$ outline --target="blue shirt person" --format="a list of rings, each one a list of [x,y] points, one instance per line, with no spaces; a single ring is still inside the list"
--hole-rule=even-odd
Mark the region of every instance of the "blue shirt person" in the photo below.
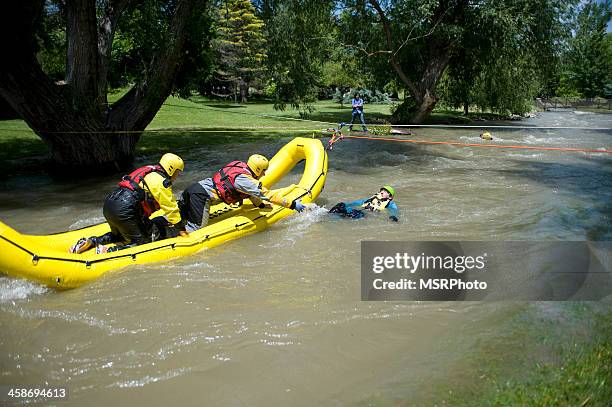
[[[359,118],[363,129],[363,131],[367,131],[364,118],[363,107],[364,102],[361,98],[358,92],[352,100],[352,117],[349,128],[349,131],[352,131],[353,124],[357,116]]]
[[[338,214],[344,217],[354,218],[356,219],[364,217],[366,211],[386,211],[389,215],[389,219],[396,222],[399,220],[399,209],[394,201],[395,189],[388,185],[384,185],[378,193],[370,197],[346,203],[345,202],[341,202],[335,205],[329,212]]]

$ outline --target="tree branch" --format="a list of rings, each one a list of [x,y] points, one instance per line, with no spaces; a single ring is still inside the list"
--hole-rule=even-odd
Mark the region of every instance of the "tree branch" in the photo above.
[[[393,48],[393,41],[390,23],[377,0],[368,0],[368,1],[378,14],[382,23],[387,45],[387,50],[391,52],[389,57],[391,64],[404,84],[407,86],[410,92],[415,99],[419,97],[419,93],[415,85],[405,73],[396,57],[396,54],[392,52]]]
[[[434,25],[430,30],[429,32],[420,36],[415,37],[411,37],[411,35],[414,30],[416,26],[416,25],[413,26],[405,41],[393,52],[393,55],[396,55],[409,41],[414,40],[425,38],[433,34],[435,30],[438,25],[442,20],[445,14],[447,13],[448,9],[445,9],[441,16],[439,17]]]
[[[109,127],[114,128],[125,128],[137,130],[143,130],[153,118],[171,91],[175,78],[180,66],[181,57],[187,34],[187,28],[191,15],[202,10],[204,6],[205,0],[178,0],[166,36],[165,43],[154,56],[152,62],[140,81],[125,95],[111,107],[109,118]]]
[[[353,45],[350,44],[340,43],[343,47],[347,48],[351,48],[361,52],[365,54],[366,57],[372,57],[377,55],[386,54],[391,54],[392,52],[393,51],[385,50],[379,50],[371,52],[367,51],[367,49]]]
[[[107,102],[106,95],[107,76],[109,69],[109,63],[111,56],[112,48],[112,44],[119,18],[130,0],[108,0],[106,4],[105,11],[98,26],[98,60],[99,74],[97,80],[97,91],[102,105],[106,106]]]
[[[100,110],[101,106],[93,106],[90,101],[99,97],[96,82],[98,75],[98,39],[95,2],[88,0],[74,0],[67,4],[67,26],[66,33],[68,41],[67,46],[67,61],[66,82],[73,94],[78,108],[86,109],[95,108]]]

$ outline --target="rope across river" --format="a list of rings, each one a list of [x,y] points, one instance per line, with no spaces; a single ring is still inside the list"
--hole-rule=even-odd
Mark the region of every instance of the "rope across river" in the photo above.
[[[603,153],[608,154],[612,153],[612,149],[603,147],[598,148],[590,147],[579,148],[573,147],[555,147],[494,144],[495,140],[491,143],[468,143],[445,140],[423,140],[378,136],[343,134],[340,129],[300,128],[290,129],[273,126],[221,126],[217,127],[178,128],[166,129],[153,129],[136,131],[128,130],[90,131],[66,131],[60,133],[69,134],[114,134],[153,133],[217,133],[266,132],[313,132],[313,138],[316,133],[333,132],[328,149],[336,142],[344,138],[417,144],[422,145],[447,145],[466,148],[511,149],[520,150],[570,152],[595,153]],[[402,125],[376,124],[372,123],[367,126],[373,128],[456,128],[524,130],[572,130],[595,131],[612,131],[612,128],[598,127],[558,126],[531,126],[509,125],[468,125],[446,124],[410,124]],[[229,112],[229,113],[281,120],[296,121],[315,124],[337,124],[330,122],[276,115],[239,112]],[[27,129],[12,129],[9,131],[32,131]],[[60,132],[45,132],[49,134]],[[171,104],[165,103],[166,105],[175,106]]]
[[[521,149],[528,150],[549,151],[572,152],[599,153],[612,153],[612,149],[577,148],[563,147],[528,146],[520,145],[481,144],[473,143],[465,143],[450,141],[433,141],[395,138],[349,135],[342,135],[343,138],[372,140],[392,142],[398,142],[419,144],[432,145],[451,145],[461,147],[493,148],[502,149]]]

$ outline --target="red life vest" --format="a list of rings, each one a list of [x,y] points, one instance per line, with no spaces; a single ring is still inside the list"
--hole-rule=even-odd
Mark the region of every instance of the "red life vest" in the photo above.
[[[119,187],[123,187],[138,193],[138,198],[143,209],[145,216],[149,216],[160,208],[158,202],[145,190],[140,185],[141,182],[146,185],[144,180],[145,176],[153,172],[156,172],[163,176],[165,179],[169,180],[163,168],[158,164],[154,165],[149,165],[138,168],[128,175],[123,176],[122,181],[119,182]]]
[[[252,176],[252,173],[246,163],[239,161],[232,161],[216,173],[214,174],[213,179],[214,186],[219,196],[226,204],[230,204],[242,201],[244,199],[249,197],[249,195],[239,191],[235,188],[234,183],[237,176],[242,174]]]

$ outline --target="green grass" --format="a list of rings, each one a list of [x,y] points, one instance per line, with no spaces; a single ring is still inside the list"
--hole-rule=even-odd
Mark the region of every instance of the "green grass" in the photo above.
[[[592,342],[585,344],[575,343],[570,347],[560,350],[563,360],[560,364],[552,363],[541,365],[535,363],[528,369],[523,377],[507,381],[499,380],[494,380],[491,387],[480,399],[457,405],[477,406],[609,406],[612,401],[612,319],[609,315],[599,317]]]
[[[0,165],[2,165],[4,172],[10,172],[19,167],[26,166],[39,165],[41,160],[46,156],[47,148],[43,141],[21,120],[6,120],[0,122]]]
[[[500,334],[499,339],[483,346],[472,362],[473,380],[451,389],[441,385],[437,392],[434,404],[464,407],[508,406],[512,407],[533,406],[609,406],[612,399],[612,315],[609,311],[597,312],[592,307],[568,303],[563,312],[564,324],[554,320],[524,319],[516,322],[511,334]],[[498,351],[503,346],[503,352]]]
[[[333,126],[342,121],[347,122],[351,120],[351,107],[346,105],[342,106],[329,102],[317,102],[314,106],[316,110],[305,120],[301,119],[298,112],[290,107],[282,111],[274,110],[272,103],[248,103],[243,105],[227,102],[211,101],[201,97],[194,97],[188,100],[171,97],[165,103],[163,107],[147,129],[172,128],[188,128],[211,127],[221,128],[252,127],[274,127],[281,131],[296,129],[314,131]],[[388,120],[390,116],[390,105],[368,105],[366,109],[366,117],[369,122],[374,121],[379,122]]]
[[[271,102],[251,102],[242,105],[223,101],[212,101],[202,97],[195,96],[188,100],[174,97],[168,98],[143,135],[137,147],[137,154],[155,154],[169,150],[177,151],[196,145],[242,141],[246,138],[269,137],[277,137],[283,135],[309,135],[322,129],[335,126],[341,122],[349,122],[351,118],[351,108],[348,104],[343,106],[329,101],[321,101],[312,105],[315,109],[305,121],[300,118],[299,112],[289,106],[283,111],[275,110]],[[47,147],[22,120],[0,120],[0,162],[6,173],[39,168],[46,157]],[[391,115],[391,105],[368,104],[365,108],[366,123],[387,123]],[[466,123],[475,118],[482,119],[482,115],[474,114],[466,118],[456,111],[441,111],[430,116],[429,123]],[[124,94],[124,89],[108,95],[109,102],[114,102]],[[489,115],[491,120],[502,117]],[[206,128],[211,132],[201,132]]]
[[[421,376],[408,383],[399,382],[390,383],[384,387],[392,388],[392,392],[382,390],[374,395],[357,402],[355,406],[384,407],[390,406],[415,407],[447,406],[458,407],[522,407],[526,406],[547,407],[608,407],[612,399],[612,316],[610,304],[595,302],[567,302],[550,314],[534,303],[515,309],[510,309],[495,317],[507,320],[501,330],[486,330],[490,322],[481,321],[484,331],[474,333],[480,338],[443,373],[438,372],[431,376],[426,368]],[[420,389],[414,394],[415,384]]]

